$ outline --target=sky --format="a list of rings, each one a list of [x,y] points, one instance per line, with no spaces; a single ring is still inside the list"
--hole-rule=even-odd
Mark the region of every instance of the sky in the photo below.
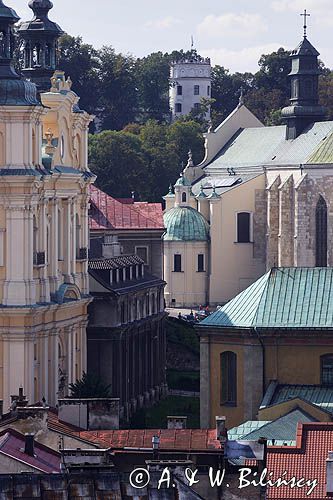
[[[272,52],[280,47],[293,50],[302,38],[303,30],[303,20],[299,15],[306,8],[311,15],[308,19],[308,38],[321,54],[320,58],[328,67],[333,68],[333,51],[331,47],[333,20],[333,0],[250,0],[172,0],[53,0],[54,7],[50,14],[50,18],[58,23],[64,31],[74,36],[80,35],[84,41],[98,48],[104,45],[112,45],[117,52],[142,57],[156,51],[168,52],[181,49],[189,50],[193,34],[195,47],[201,55],[211,57],[212,63],[221,65],[233,72],[257,71],[260,54]],[[19,16],[24,20],[31,18],[31,11],[27,6],[28,0],[4,0],[6,4],[14,8]]]

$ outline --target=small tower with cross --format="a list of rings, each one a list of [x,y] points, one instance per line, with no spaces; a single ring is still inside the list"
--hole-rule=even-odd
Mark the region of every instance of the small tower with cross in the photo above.
[[[307,20],[310,15],[306,10],[300,15],[304,18],[303,33],[303,38],[299,45],[291,53],[292,68],[289,75],[291,83],[291,94],[290,105],[282,110],[282,116],[287,122],[287,129],[286,136],[287,140],[294,139],[298,137],[311,123],[323,120],[325,115],[325,109],[319,105],[319,95],[318,91],[320,70],[318,61],[319,53],[312,45],[307,38]]]

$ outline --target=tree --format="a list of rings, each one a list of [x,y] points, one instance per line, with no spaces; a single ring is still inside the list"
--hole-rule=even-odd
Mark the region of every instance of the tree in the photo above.
[[[97,185],[102,189],[111,195],[117,197],[129,197],[132,191],[136,191],[143,199],[149,195],[149,188],[147,188],[148,170],[147,163],[145,159],[140,138],[136,135],[127,132],[119,131],[105,131],[90,136],[89,145],[89,149],[90,167],[97,176]]]
[[[133,56],[129,55],[116,54],[115,50],[109,46],[104,46],[99,53],[100,62],[99,69],[99,85],[100,93],[99,106],[101,113],[102,128],[105,130],[120,130],[129,123],[135,121],[138,107],[135,72],[135,60]]]
[[[333,120],[333,72],[327,69],[325,70],[319,79],[319,98],[320,104],[326,108],[327,112],[326,119]]]
[[[97,51],[91,45],[83,43],[82,37],[73,37],[66,34],[60,38],[59,45],[59,51],[60,55],[58,67],[65,71],[66,75],[70,77],[73,83],[72,89],[80,96],[80,106],[90,113],[95,114],[98,106],[99,96],[100,98],[98,76],[99,60]]]
[[[169,105],[169,85],[170,63],[170,56],[161,52],[157,52],[136,61],[135,70],[138,93],[139,115],[140,122],[144,122],[148,119],[154,119],[161,122],[168,120],[170,114]]]
[[[291,68],[291,64],[290,51],[288,51],[283,48],[279,48],[277,51],[267,54],[262,55],[259,60],[259,65],[260,69],[255,76],[255,86],[270,91],[274,89],[279,89],[285,100],[290,97],[290,88],[288,75],[289,75]]]
[[[212,121],[215,126],[219,125],[236,107],[239,101],[242,89],[245,94],[253,88],[253,84],[254,76],[250,73],[241,74],[241,73],[230,74],[229,70],[221,66],[215,66],[212,71],[212,97],[215,101],[212,106]]]
[[[107,398],[111,397],[111,386],[106,384],[98,377],[94,375],[84,372],[82,378],[74,383],[70,384],[69,388],[71,392],[71,398],[79,399],[92,398]]]

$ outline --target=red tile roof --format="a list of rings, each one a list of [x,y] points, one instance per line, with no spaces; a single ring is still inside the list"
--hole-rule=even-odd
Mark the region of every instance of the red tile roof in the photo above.
[[[12,429],[7,429],[0,433],[0,454],[5,454],[13,459],[26,464],[44,473],[60,473],[60,463],[61,461],[60,454],[49,448],[35,441],[34,450],[35,454],[33,457],[25,453],[24,454],[25,443],[25,439],[24,435]]]
[[[90,230],[120,229],[156,229],[163,230],[164,228],[162,204],[160,203],[136,202],[132,204],[123,203],[110,196],[94,186],[90,186],[90,197],[91,207]]]
[[[123,450],[126,448],[152,448],[152,440],[153,436],[160,436],[160,449],[171,451],[210,451],[221,452],[220,442],[216,440],[216,430],[212,429],[206,430],[192,429],[180,430],[173,430],[159,429],[157,430],[126,430],[104,431],[87,431],[79,433],[81,439],[93,442],[104,447],[109,447],[115,450]]]
[[[333,422],[328,423],[312,423],[298,424],[297,441],[296,447],[268,447],[267,469],[273,472],[273,480],[280,477],[286,470],[288,478],[295,476],[296,478],[317,479],[319,484],[314,490],[311,495],[306,495],[308,488],[293,488],[283,486],[279,488],[273,487],[269,488],[267,494],[267,500],[291,500],[295,499],[300,500],[311,499],[323,500],[328,497],[326,495],[326,461],[328,457],[328,452],[333,450]]]

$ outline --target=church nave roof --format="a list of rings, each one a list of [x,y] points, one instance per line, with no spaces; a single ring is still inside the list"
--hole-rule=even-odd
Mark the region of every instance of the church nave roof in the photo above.
[[[310,158],[322,143],[333,131],[333,121],[328,121],[324,122],[317,122],[312,124],[294,140],[286,140],[286,125],[268,127],[264,127],[240,129],[222,149],[211,163],[204,169],[206,173],[216,173],[224,169],[231,168],[261,168],[265,166],[293,165],[306,164]]]

